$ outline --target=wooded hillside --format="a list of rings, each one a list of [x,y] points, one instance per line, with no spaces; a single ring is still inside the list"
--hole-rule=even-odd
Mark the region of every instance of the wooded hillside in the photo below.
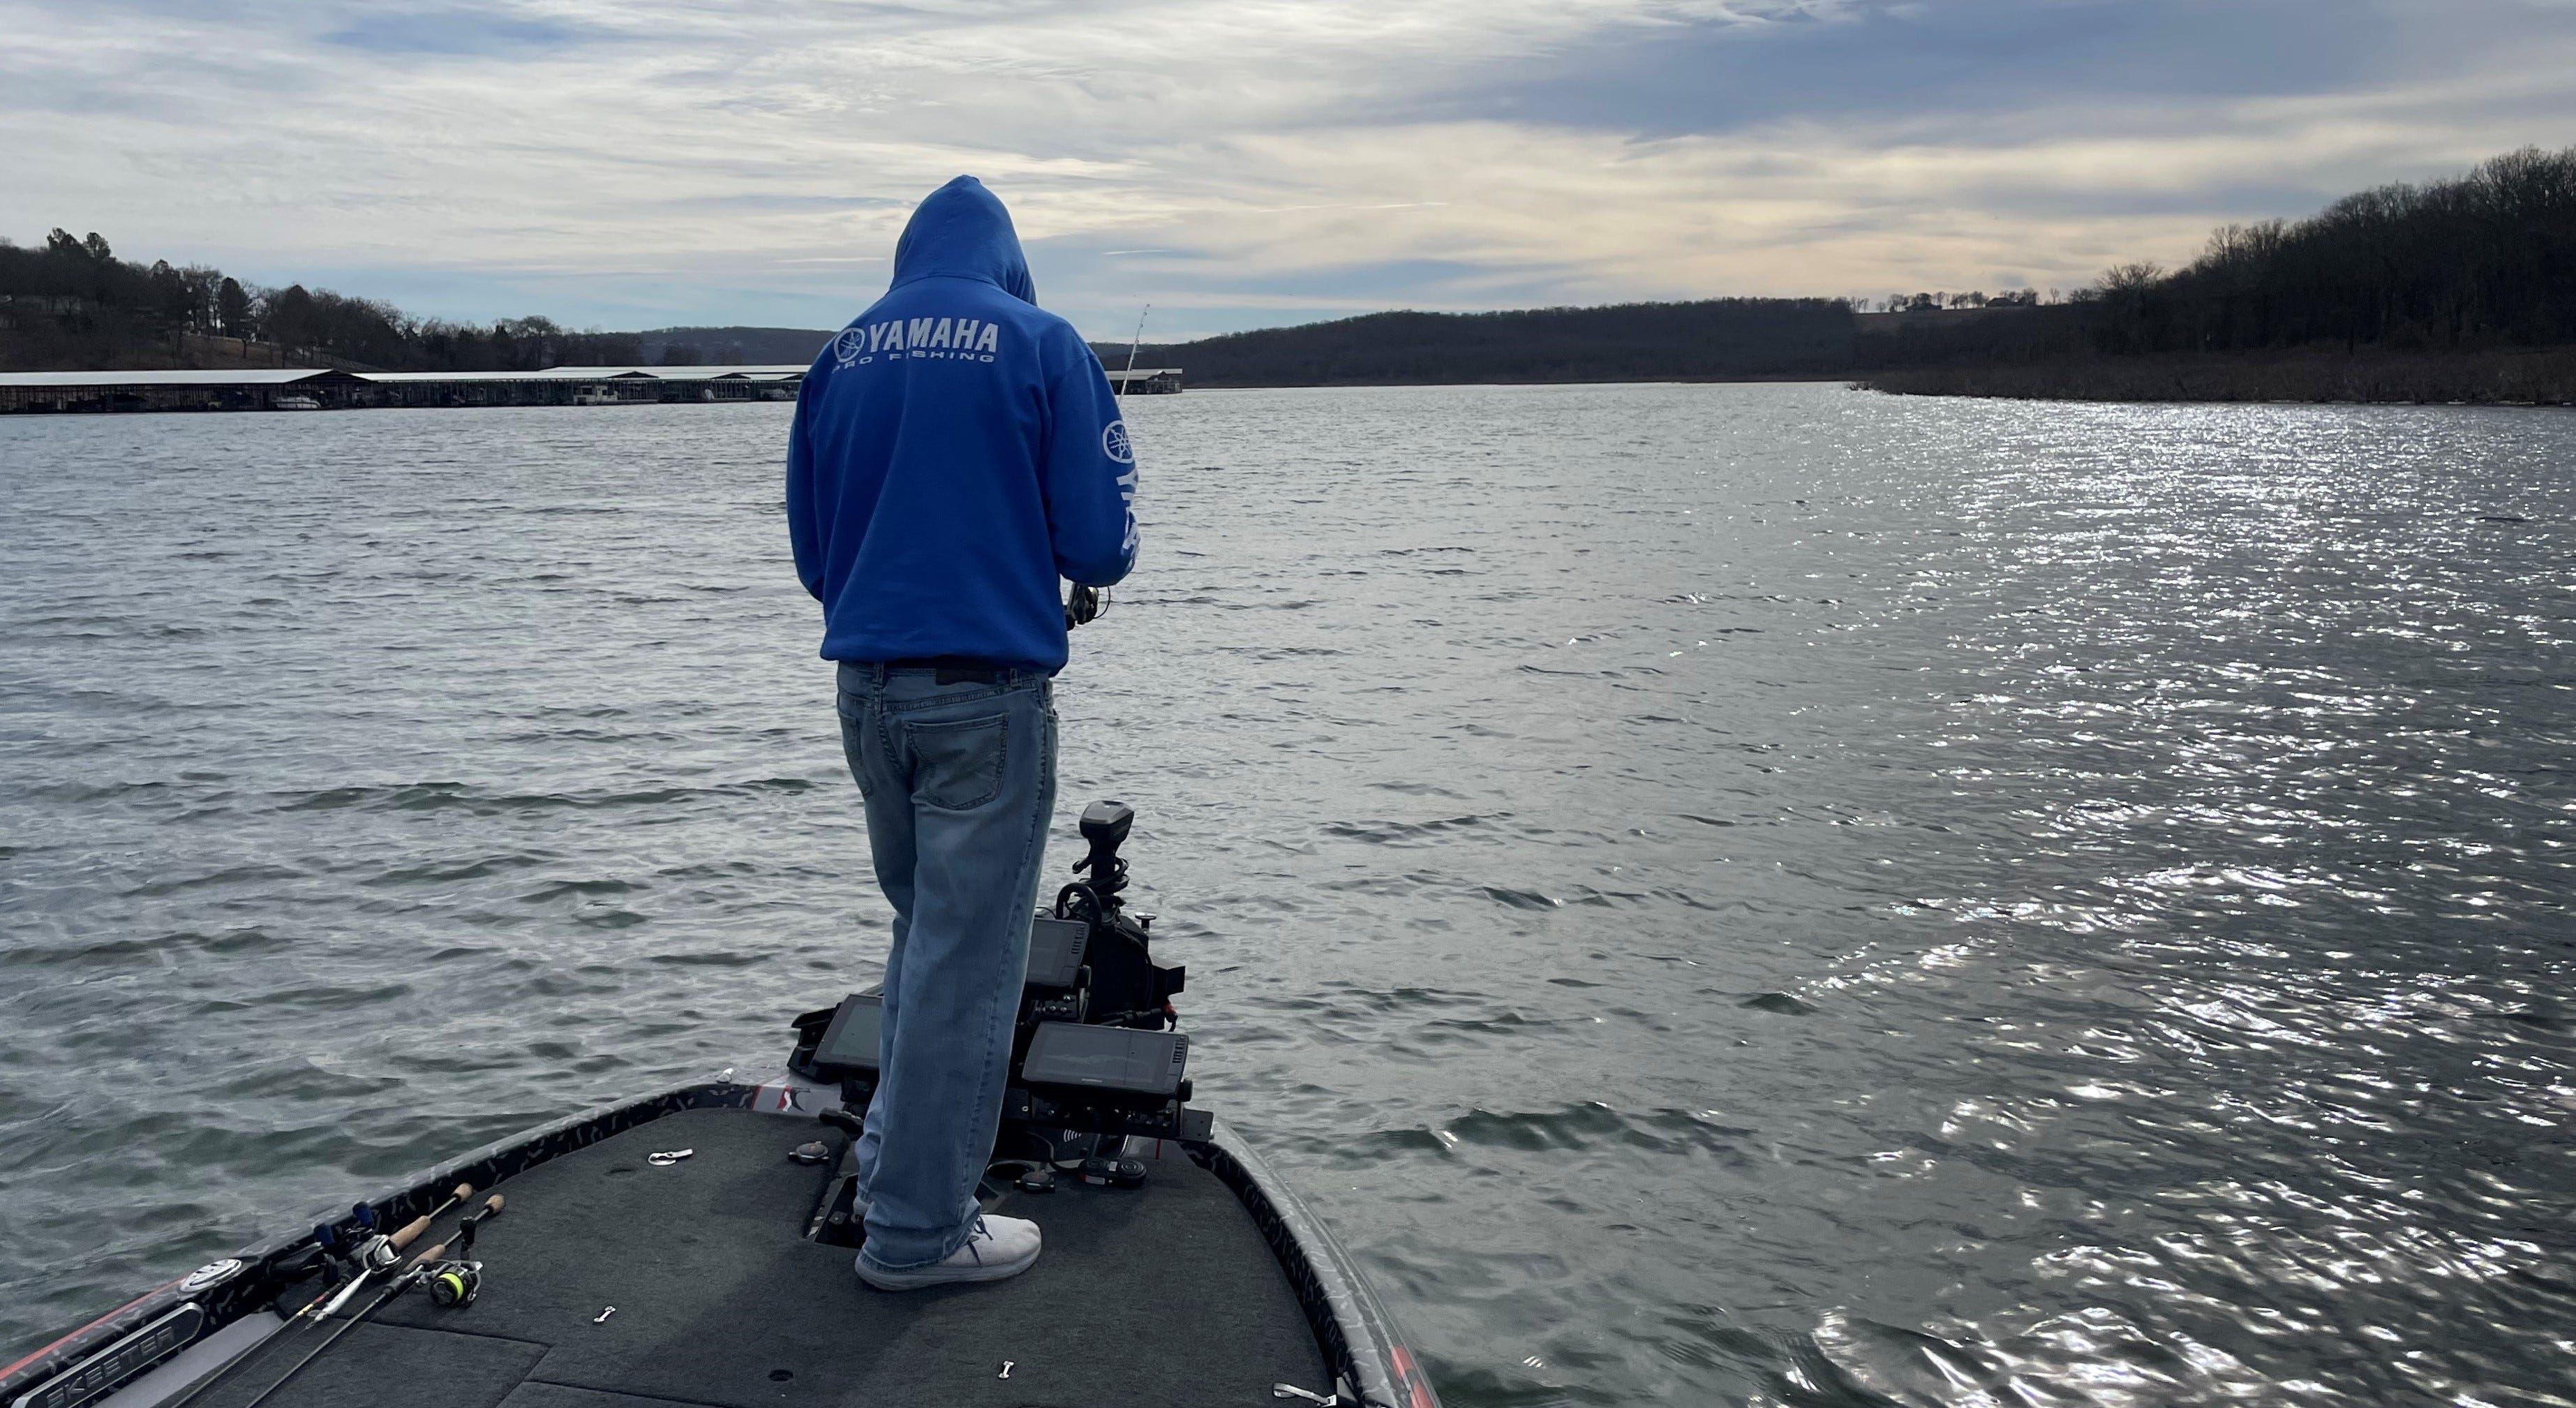
[[[1395,312],[1169,344],[1148,344],[1136,353],[1138,367],[1182,367],[1192,387],[1720,379],[1840,374],[1851,369],[1856,324],[1846,302],[1822,299],[1721,299],[1708,301],[1466,314]],[[1126,365],[1126,344],[1095,344],[1106,366]]]
[[[571,332],[540,316],[507,320],[484,326],[410,317],[388,303],[294,285],[274,290],[248,286],[214,268],[122,261],[97,232],[78,239],[58,227],[40,247],[22,247],[0,238],[0,370],[74,370],[300,364],[386,370],[533,370],[555,365],[627,365],[643,359],[636,335]]]
[[[2565,402],[2576,397],[2566,374],[2571,359],[2536,353],[2576,344],[2576,148],[2553,153],[2532,148],[2491,159],[2462,177],[2420,185],[2394,184],[2344,197],[2310,218],[2221,226],[2195,261],[2171,273],[2145,262],[2118,266],[2067,304],[1966,317],[1886,319],[1859,341],[1858,360],[1874,385],[1897,391],[2118,399],[2419,399]]]

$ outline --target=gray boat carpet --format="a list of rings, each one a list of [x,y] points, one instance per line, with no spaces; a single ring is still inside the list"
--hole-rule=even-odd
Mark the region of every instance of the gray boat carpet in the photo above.
[[[520,1385],[502,1403],[499,1408],[671,1408],[672,1400],[643,1398],[632,1395],[532,1381]],[[691,1404],[679,1408],[692,1408]]]
[[[787,1405],[906,1405],[910,1408],[1265,1405],[1278,1381],[1330,1392],[1322,1355],[1273,1255],[1236,1199],[1214,1176],[1177,1156],[1156,1162],[1144,1190],[1095,1189],[1068,1179],[1051,1195],[1012,1194],[991,1210],[1038,1219],[1046,1247],[1035,1269],[1003,1284],[894,1294],[871,1291],[854,1278],[850,1251],[801,1239],[824,1172],[786,1160],[786,1149],[822,1131],[805,1121],[733,1110],[674,1114],[529,1171],[503,1185],[506,1211],[483,1229],[474,1253],[485,1267],[481,1297],[470,1307],[443,1311],[417,1291],[396,1301],[262,1408],[420,1403],[428,1408],[624,1408],[649,1402],[729,1408]],[[688,1148],[694,1155],[670,1167],[650,1167],[647,1153]],[[408,1396],[425,1379],[453,1382],[456,1396]],[[474,1362],[471,1371],[424,1362],[414,1340],[442,1346],[437,1363]],[[275,1370],[243,1374],[254,1392]],[[235,1408],[244,1392],[206,1406]]]
[[[355,1326],[262,1405],[323,1405],[340,1408],[398,1404],[406,1408],[494,1408],[505,1401],[544,1357],[545,1346],[371,1322]],[[336,1323],[276,1335],[242,1368],[215,1383],[191,1408],[242,1408],[340,1325]]]

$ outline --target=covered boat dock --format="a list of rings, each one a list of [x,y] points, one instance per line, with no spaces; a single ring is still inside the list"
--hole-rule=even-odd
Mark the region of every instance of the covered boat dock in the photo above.
[[[753,366],[615,367],[563,367],[531,372],[420,372],[356,374],[371,390],[370,405],[448,407],[548,405],[613,405],[794,399],[806,366]]]
[[[1108,370],[1107,375],[1114,392],[1121,395],[1134,394],[1176,394],[1183,389],[1183,371],[1179,368],[1136,368],[1127,370]]]
[[[324,368],[149,371],[0,372],[0,413],[73,413],[340,408],[361,403],[366,388],[357,374]]]
[[[617,406],[687,402],[792,401],[808,368],[801,365],[560,367],[531,371],[436,371],[390,372],[310,368],[40,372],[0,372],[0,413],[102,413],[159,411],[261,411],[392,407]],[[1120,395],[1177,394],[1184,385],[1179,367],[1107,371],[1113,391]]]
[[[692,402],[792,400],[807,368],[801,365],[644,367],[564,367],[533,371],[457,372],[357,372],[325,368],[45,372],[0,372],[0,413],[100,413],[157,411],[296,410],[380,407],[599,406]]]

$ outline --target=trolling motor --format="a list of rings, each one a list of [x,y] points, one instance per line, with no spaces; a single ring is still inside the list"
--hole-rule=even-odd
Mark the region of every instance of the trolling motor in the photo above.
[[[1191,1093],[1184,1075],[1188,1042],[1171,999],[1185,987],[1186,966],[1158,964],[1151,953],[1150,917],[1128,912],[1121,897],[1128,884],[1128,865],[1118,852],[1133,831],[1134,809],[1119,801],[1099,801],[1084,809],[1078,824],[1090,850],[1072,869],[1081,878],[1061,888],[1051,909],[1034,916],[1003,1117],[1104,1134],[1135,1134],[1159,1138],[1203,1138],[1209,1121],[1182,1110]],[[883,995],[872,990],[794,1019],[799,1039],[789,1069],[813,1079],[839,1082],[848,1109],[864,1110],[877,1082]]]
[[[1081,1020],[1093,1024],[1170,1029],[1177,1026],[1177,1014],[1170,1000],[1184,989],[1186,967],[1157,965],[1151,957],[1149,931],[1153,916],[1129,915],[1120,896],[1128,884],[1128,864],[1118,853],[1133,829],[1134,809],[1121,801],[1092,802],[1080,816],[1079,829],[1091,850],[1072,870],[1088,878],[1065,885],[1056,897],[1052,916],[1060,923],[1081,923],[1087,930],[1088,1014]]]
[[[1189,1044],[1171,999],[1185,988],[1186,968],[1154,961],[1149,931],[1153,916],[1131,914],[1123,903],[1129,868],[1119,851],[1132,833],[1135,811],[1125,802],[1103,800],[1084,808],[1078,826],[1089,848],[1050,907],[1034,916],[996,1155],[1029,1169],[1020,1186],[1042,1192],[1068,1136],[1093,1136],[1080,1170],[1086,1181],[1131,1184],[1144,1180],[1142,1162],[1114,1155],[1121,1136],[1202,1141],[1212,1134],[1213,1115],[1188,1105],[1193,1090],[1185,1074]],[[809,1079],[838,1082],[844,1107],[819,1116],[848,1137],[839,1166],[809,1225],[807,1236],[830,1242],[855,1233],[855,1144],[879,1074],[883,994],[870,990],[795,1019],[798,1042],[788,1067]],[[829,1156],[809,1144],[798,1153],[815,1161]],[[1015,1159],[1003,1152],[1042,1150],[1044,1157]]]

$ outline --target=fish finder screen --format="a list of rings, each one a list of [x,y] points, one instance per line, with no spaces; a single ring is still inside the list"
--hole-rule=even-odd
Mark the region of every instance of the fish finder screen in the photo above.
[[[879,1062],[883,1007],[881,994],[858,994],[845,999],[835,1014],[813,1056],[815,1065],[877,1070]]]
[[[1028,1049],[1021,1075],[1030,1084],[1070,1086],[1168,1097],[1176,1092],[1186,1063],[1187,1037],[1179,1033],[1049,1022],[1039,1025]]]
[[[1055,988],[1072,988],[1082,964],[1089,931],[1087,923],[1040,916],[1033,921],[1025,981],[1031,985]]]

